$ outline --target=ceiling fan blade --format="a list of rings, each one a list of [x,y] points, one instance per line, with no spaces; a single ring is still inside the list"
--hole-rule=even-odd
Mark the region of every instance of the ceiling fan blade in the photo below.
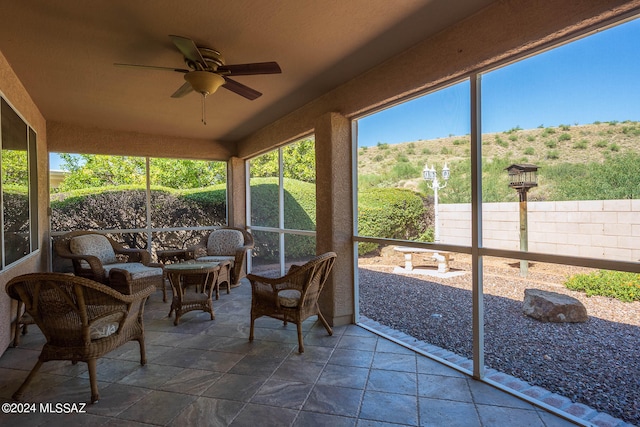
[[[180,98],[184,96],[193,91],[193,89],[190,83],[189,82],[185,82],[182,86],[175,91],[171,96],[173,98]]]
[[[175,45],[186,58],[191,61],[195,62],[204,67],[205,61],[197,47],[194,41],[188,38],[180,36],[174,35],[169,35]]]
[[[250,100],[254,100],[263,94],[245,85],[231,79],[225,76],[223,76],[226,82],[222,87],[223,87],[229,90]]]
[[[114,63],[114,66],[120,67],[131,68],[143,68],[155,70],[168,71],[172,71],[184,73],[187,73],[191,70],[185,69],[167,67],[155,66],[148,65],[128,64],[118,63]]]
[[[263,62],[261,63],[238,64],[230,65],[226,65],[218,67],[218,71],[223,72],[229,72],[232,76],[245,75],[268,74],[277,74],[282,72],[280,66],[275,62]]]

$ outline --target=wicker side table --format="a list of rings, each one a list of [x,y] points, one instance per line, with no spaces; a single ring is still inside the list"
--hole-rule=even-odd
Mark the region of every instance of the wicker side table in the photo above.
[[[170,264],[179,263],[184,262],[190,259],[193,259],[193,253],[186,249],[167,249],[155,251],[157,256],[159,265],[163,266],[163,302],[166,302],[166,282],[168,279],[166,271],[165,272],[164,267]]]
[[[212,301],[214,289],[216,292],[216,297],[218,297],[221,272],[228,277],[229,262],[212,262],[210,263],[178,263],[166,265],[165,270],[173,291],[173,296],[169,316],[170,317],[175,310],[175,316],[174,325],[178,325],[180,317],[187,312],[195,310],[201,310],[210,313],[212,321],[215,317]]]

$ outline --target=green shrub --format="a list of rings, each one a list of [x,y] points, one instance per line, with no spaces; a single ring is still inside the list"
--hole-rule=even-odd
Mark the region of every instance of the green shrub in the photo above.
[[[569,289],[585,292],[588,297],[596,295],[615,298],[621,301],[627,302],[640,301],[640,274],[636,273],[601,270],[600,271],[588,274],[581,274],[572,276],[565,282],[565,286]]]
[[[301,230],[315,230],[316,218],[315,191],[315,184],[284,178],[284,196],[285,228]],[[252,224],[257,225],[277,227],[278,223],[278,195],[279,187],[277,178],[252,178],[251,183],[251,196],[252,200],[251,219]],[[277,260],[279,255],[279,237],[277,233],[265,233],[260,233],[260,240],[256,239],[256,245],[254,251],[254,256],[258,256],[265,260]],[[315,239],[311,237],[307,238],[302,237],[295,239],[295,245],[287,246],[287,256],[296,259],[315,252]]]
[[[548,159],[554,160],[559,158],[559,154],[558,150],[549,150],[546,154],[545,158],[546,157]]]
[[[378,142],[377,145],[378,148],[384,150],[388,149],[389,148],[389,144],[387,143]]]
[[[608,141],[606,140],[600,140],[596,142],[595,145],[598,148],[603,148],[607,146],[608,145]]]
[[[542,132],[542,136],[546,136],[551,135],[556,133],[555,129],[551,128],[545,128]]]
[[[514,134],[510,134],[508,138],[509,140],[514,142],[518,140],[518,136]]]
[[[569,131],[570,127],[570,125],[560,124],[559,127],[562,131]]]
[[[413,240],[425,233],[427,220],[427,213],[422,197],[417,193],[411,190],[392,188],[376,188],[359,192],[358,199],[358,235],[363,236],[409,240]],[[376,249],[378,245],[371,243],[359,243],[359,254],[363,255]]]
[[[50,203],[52,208],[51,227],[53,231],[66,231],[74,229],[120,229],[137,228],[147,223],[146,213],[146,187],[129,185],[75,190],[56,194]],[[161,228],[169,228],[181,225],[215,226],[224,224],[226,220],[226,185],[217,185],[200,189],[178,190],[155,186],[151,188],[151,220],[154,227]],[[176,247],[184,247],[195,244],[199,239],[196,232],[169,232],[155,234],[154,244],[161,248]],[[116,238],[132,248],[147,248],[147,241],[143,233],[122,233]]]
[[[545,146],[549,148],[556,148],[557,146],[557,145],[556,141],[552,140],[546,140],[545,142]]]
[[[567,133],[563,133],[558,137],[558,141],[566,141],[571,140],[571,135]]]
[[[409,162],[409,160],[406,154],[404,153],[398,153],[396,156],[396,160],[399,162]]]
[[[618,144],[614,143],[612,143],[609,147],[610,150],[616,152],[618,152],[620,150],[620,146]]]
[[[498,136],[496,136],[495,139],[496,144],[497,144],[502,147],[507,148],[509,145],[508,141],[503,140]]]
[[[588,145],[588,141],[583,139],[583,140],[575,142],[572,147],[575,149],[586,149]]]
[[[634,136],[640,136],[640,128],[635,126],[624,126],[622,131],[625,135]]]
[[[596,162],[571,164],[567,163],[546,166],[543,170],[545,178],[552,182],[563,184],[554,186],[553,200],[600,200],[637,199],[640,194],[640,176],[637,172],[640,168],[640,153],[632,152],[625,152],[606,157],[603,163]]]
[[[421,176],[421,170],[413,165],[407,161],[400,161],[394,165],[391,172],[391,177],[396,180],[403,179],[409,179],[419,177]]]
[[[526,148],[525,147],[524,154],[527,155],[533,155],[535,152],[534,148],[530,146]]]

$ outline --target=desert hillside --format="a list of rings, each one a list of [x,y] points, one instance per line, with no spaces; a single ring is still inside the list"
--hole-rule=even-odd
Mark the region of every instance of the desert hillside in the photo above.
[[[629,150],[637,150],[640,146],[640,122],[606,122],[587,125],[563,125],[556,127],[543,127],[527,130],[516,128],[500,133],[483,134],[482,142],[483,158],[509,157],[520,162],[540,164],[600,162],[612,154]],[[443,163],[467,159],[470,151],[470,140],[469,135],[427,140],[423,140],[394,144],[387,144],[383,141],[372,147],[360,147],[358,152],[359,174],[380,174],[391,168],[400,160],[408,159],[409,163],[422,167],[426,161],[442,167]]]

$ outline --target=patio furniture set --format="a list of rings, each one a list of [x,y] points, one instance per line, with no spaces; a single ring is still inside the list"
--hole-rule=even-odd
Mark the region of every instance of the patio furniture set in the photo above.
[[[140,349],[140,364],[146,364],[143,317],[145,302],[156,289],[161,289],[166,303],[166,281],[171,285],[173,296],[168,318],[175,312],[174,325],[178,325],[180,317],[191,310],[204,310],[214,320],[213,297],[219,299],[219,286],[226,282],[227,294],[245,276],[246,254],[253,246],[253,238],[244,230],[224,226],[206,235],[198,246],[184,250],[165,250],[158,253],[159,263],[152,263],[146,250],[128,249],[98,232],[78,231],[65,234],[54,243],[57,255],[72,260],[74,273],[32,273],[15,277],[6,286],[7,295],[18,301],[18,310],[15,323],[14,346],[19,345],[20,327],[25,334],[27,325],[36,324],[47,338],[37,362],[13,397],[19,401],[43,363],[52,360],[68,360],[75,364],[80,361],[88,364],[92,404],[99,400],[96,376],[96,364],[98,359],[110,351],[132,340],[138,341]],[[299,352],[303,353],[302,321],[315,314],[331,336],[332,329],[319,311],[318,298],[335,261],[336,253],[330,252],[314,258],[302,266],[293,265],[284,277],[270,278],[250,274],[246,277],[252,285],[251,322],[249,341],[254,341],[254,321],[262,315],[297,324]]]

